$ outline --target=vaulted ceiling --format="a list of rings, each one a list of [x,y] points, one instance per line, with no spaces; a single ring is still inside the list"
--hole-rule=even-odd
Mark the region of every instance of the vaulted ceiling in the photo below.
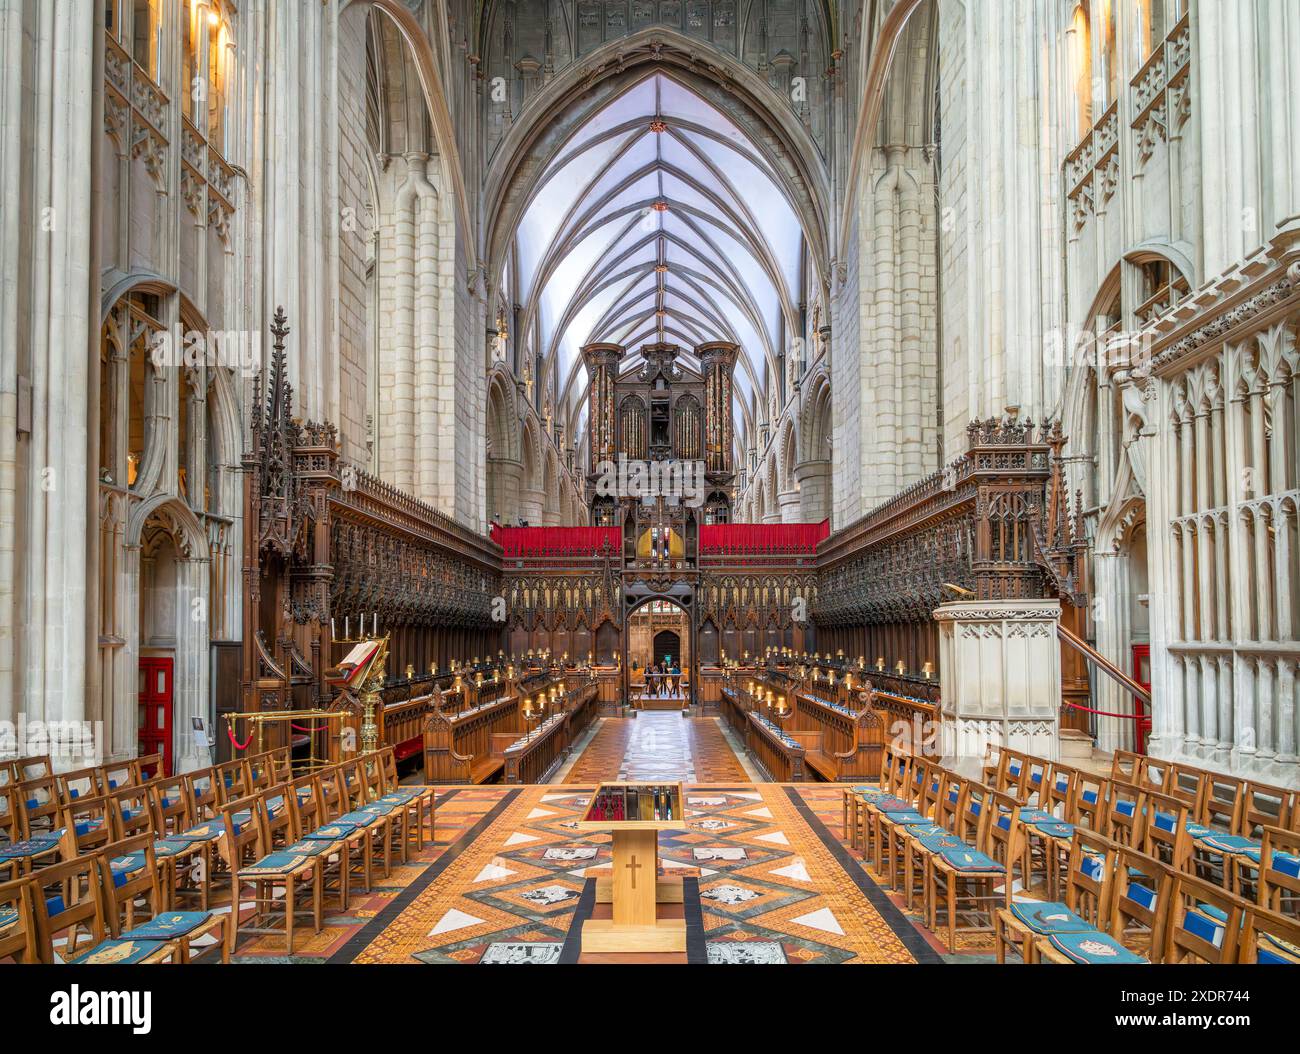
[[[520,333],[535,335],[545,374],[557,376],[561,404],[581,412],[587,384],[579,348],[590,342],[611,341],[630,347],[624,368],[633,369],[642,361],[635,349],[647,342],[666,341],[682,345],[686,365],[698,366],[688,349],[710,340],[732,341],[743,349],[736,369],[736,418],[739,434],[747,433],[753,396],[763,399],[768,375],[773,376],[782,347],[799,332],[804,236],[798,217],[773,167],[730,117],[661,69],[639,79],[576,127],[538,176],[515,233],[515,299],[524,309]]]

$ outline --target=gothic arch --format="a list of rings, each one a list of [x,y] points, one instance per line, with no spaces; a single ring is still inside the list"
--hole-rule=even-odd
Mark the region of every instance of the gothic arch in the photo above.
[[[165,524],[174,538],[178,553],[182,558],[192,560],[207,560],[209,556],[206,534],[202,525],[191,509],[178,497],[162,494],[157,494],[134,506],[127,520],[125,542],[128,547],[140,547],[146,526],[151,522]]]
[[[822,365],[805,385],[806,394],[800,419],[801,461],[829,460],[831,456],[831,386],[828,374]]]
[[[494,370],[488,380],[488,395],[487,432],[491,458],[503,460],[520,461],[518,418],[515,410],[514,385],[502,370]]]

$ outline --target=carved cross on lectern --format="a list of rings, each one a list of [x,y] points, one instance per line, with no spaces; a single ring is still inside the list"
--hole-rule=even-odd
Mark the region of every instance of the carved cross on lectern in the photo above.
[[[631,888],[636,890],[637,886],[636,877],[637,872],[642,866],[637,861],[637,857],[632,855],[625,867],[631,871]]]

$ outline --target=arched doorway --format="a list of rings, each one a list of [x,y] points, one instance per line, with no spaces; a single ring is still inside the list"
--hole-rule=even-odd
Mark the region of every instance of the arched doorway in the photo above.
[[[643,706],[652,709],[676,709],[690,704],[693,697],[695,648],[693,619],[688,608],[667,597],[653,597],[635,608],[628,614],[625,631],[625,661],[630,695],[644,699]]]

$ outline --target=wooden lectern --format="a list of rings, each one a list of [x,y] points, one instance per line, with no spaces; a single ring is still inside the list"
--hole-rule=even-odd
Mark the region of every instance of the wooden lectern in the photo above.
[[[657,904],[683,902],[682,878],[675,876],[658,876],[657,837],[660,830],[686,830],[685,799],[681,784],[643,784],[624,782],[599,785],[577,829],[584,831],[603,831],[611,833],[613,845],[612,876],[596,878],[596,902],[612,904],[612,919],[587,919],[582,928],[582,952],[686,952],[685,919],[657,917]],[[634,791],[646,795],[655,790],[666,791],[672,806],[670,819],[593,818],[603,797]]]

